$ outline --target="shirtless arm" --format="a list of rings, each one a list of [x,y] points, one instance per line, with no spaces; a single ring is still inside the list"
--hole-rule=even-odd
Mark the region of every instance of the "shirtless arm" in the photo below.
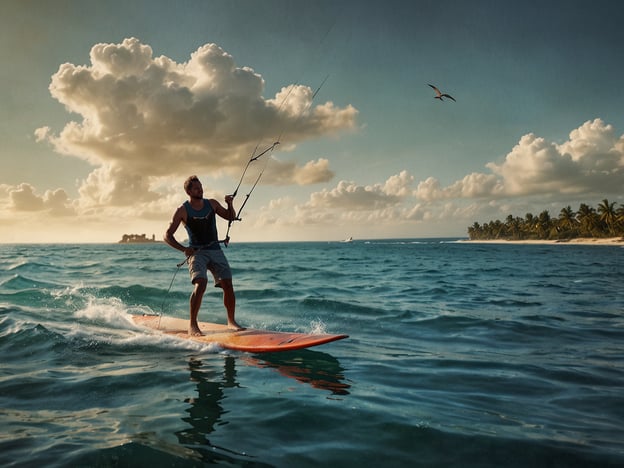
[[[186,221],[186,211],[184,206],[180,206],[175,212],[171,221],[164,235],[164,240],[167,244],[176,249],[183,252],[188,256],[194,254],[194,249],[190,247],[186,247],[178,242],[174,235],[181,223]]]
[[[228,195],[224,198],[228,208],[223,207],[217,200],[211,198],[210,202],[215,212],[221,217],[226,220],[231,221],[236,220],[236,211],[233,206],[233,195]]]

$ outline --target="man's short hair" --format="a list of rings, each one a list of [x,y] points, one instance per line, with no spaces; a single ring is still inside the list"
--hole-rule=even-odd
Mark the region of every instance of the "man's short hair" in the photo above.
[[[193,176],[188,177],[184,183],[184,188],[186,193],[188,194],[192,184],[195,182],[200,182],[197,176],[195,175],[191,175]]]

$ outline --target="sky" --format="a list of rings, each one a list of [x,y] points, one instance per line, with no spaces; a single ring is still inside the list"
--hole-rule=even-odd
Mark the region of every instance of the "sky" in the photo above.
[[[576,210],[582,202],[595,207],[604,199],[624,205],[624,3],[617,1],[441,1],[179,0],[2,0],[0,6],[0,243],[116,242],[125,234],[145,234],[160,240],[176,208],[187,199],[182,183],[190,174],[200,177],[206,197],[221,201],[240,184],[234,207],[247,203],[229,232],[233,242],[442,237],[466,237],[468,225],[548,210],[553,218],[567,205]],[[456,99],[439,101],[428,83]],[[249,161],[276,141],[280,143],[257,160]],[[228,223],[222,222],[218,228],[223,237]],[[187,238],[182,227],[176,237]]]

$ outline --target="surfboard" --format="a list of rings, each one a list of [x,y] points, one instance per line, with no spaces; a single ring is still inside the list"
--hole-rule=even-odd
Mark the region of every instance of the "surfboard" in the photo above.
[[[249,328],[239,331],[230,330],[226,325],[204,322],[199,322],[199,326],[204,336],[192,336],[188,334],[188,319],[154,315],[131,315],[134,323],[165,334],[208,344],[215,344],[226,349],[254,353],[260,353],[288,351],[312,347],[347,338],[346,334],[313,334],[264,330]]]

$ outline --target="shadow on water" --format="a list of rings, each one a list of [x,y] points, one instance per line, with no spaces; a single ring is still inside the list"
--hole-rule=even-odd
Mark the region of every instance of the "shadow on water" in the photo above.
[[[337,359],[326,353],[304,349],[296,351],[275,353],[268,353],[246,357],[244,361],[258,367],[275,369],[283,376],[294,379],[318,389],[330,391],[334,395],[349,395],[350,384],[345,383],[344,370]]]

